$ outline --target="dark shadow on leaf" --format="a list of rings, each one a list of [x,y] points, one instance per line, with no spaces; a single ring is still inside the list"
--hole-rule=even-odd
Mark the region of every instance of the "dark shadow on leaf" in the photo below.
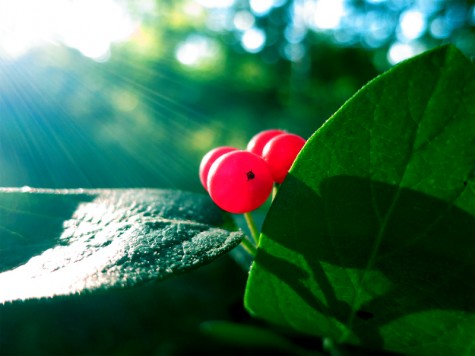
[[[328,306],[325,306],[306,286],[306,281],[311,278],[309,274],[295,265],[268,253],[264,250],[260,250],[258,264],[263,268],[276,275],[291,288],[310,306],[322,314],[330,316],[343,323],[347,321],[351,311],[350,305],[347,303],[338,299],[334,292],[329,280],[318,262],[309,264],[312,266],[313,275],[325,295]],[[367,344],[368,342],[379,347],[383,346],[381,337],[376,329],[370,325],[362,332],[356,335]]]
[[[56,245],[64,229],[64,221],[70,219],[80,203],[93,201],[94,195],[79,194],[63,195],[50,194],[0,193],[0,272],[14,268],[25,263],[31,258]]]
[[[300,254],[307,262],[312,274],[261,249],[256,257],[256,264],[274,274],[296,292],[309,305],[321,313],[348,325],[350,318],[352,330],[364,344],[379,348],[384,345],[378,330],[383,326],[399,318],[415,313],[433,310],[475,312],[475,306],[473,302],[475,273],[475,218],[466,212],[443,201],[415,191],[361,178],[345,176],[332,177],[322,182],[319,194],[290,174],[286,180],[285,189],[293,194],[282,194],[278,196],[263,228],[263,233],[272,240]],[[332,282],[322,266],[322,262],[340,267],[381,272],[389,283],[388,289],[362,305],[356,310],[335,293]],[[305,280],[314,277],[325,297],[328,308],[306,287]]]

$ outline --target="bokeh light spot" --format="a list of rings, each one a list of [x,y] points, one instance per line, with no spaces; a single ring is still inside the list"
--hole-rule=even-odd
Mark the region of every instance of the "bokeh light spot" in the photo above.
[[[324,30],[334,29],[339,26],[342,18],[345,14],[346,10],[345,8],[345,4],[343,0],[318,0],[315,5],[313,20],[313,24],[316,28]]]
[[[253,27],[253,26],[255,22],[255,18],[254,17],[250,12],[244,10],[236,13],[233,20],[233,25],[234,23],[235,28],[241,31],[245,31]]]
[[[408,40],[413,40],[419,38],[423,34],[426,29],[426,21],[422,13],[418,11],[412,10],[408,10],[401,15],[400,24],[401,35]]]
[[[274,0],[250,0],[250,5],[252,12],[258,16],[263,16],[269,13],[272,8],[274,4]]]
[[[409,44],[405,43],[395,42],[390,48],[388,52],[388,61],[393,65],[398,63],[404,60],[412,57],[420,53],[425,49],[415,43]]]
[[[235,1],[233,0],[196,0],[197,2],[198,3],[204,7],[209,8],[228,8],[234,5]]]
[[[445,21],[443,17],[437,17],[431,22],[430,27],[430,31],[431,35],[435,38],[440,39],[448,38],[450,35],[450,30],[448,27],[445,23]]]
[[[179,62],[185,65],[195,67],[201,66],[212,61],[216,58],[219,52],[219,47],[215,40],[198,34],[192,34],[182,43],[178,47],[175,53],[175,55]]]
[[[241,41],[243,46],[248,52],[255,53],[259,52],[263,48],[265,44],[266,39],[266,35],[264,31],[260,29],[256,28],[252,28],[244,32],[243,36]]]
[[[306,51],[305,47],[301,44],[300,43],[294,44],[290,43],[284,46],[284,54],[285,58],[291,61],[296,62],[297,62],[304,58]]]

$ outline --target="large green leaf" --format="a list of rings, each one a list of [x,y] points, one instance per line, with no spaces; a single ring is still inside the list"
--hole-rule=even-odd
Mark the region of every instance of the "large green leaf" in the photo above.
[[[475,350],[475,178],[475,75],[473,65],[453,47],[441,47],[400,64],[371,82],[346,103],[308,142],[281,188],[264,224],[260,245],[248,282],[245,301],[249,311],[256,316],[311,334],[330,338],[339,343],[349,343],[377,349],[386,349],[411,354],[473,354]]]
[[[161,279],[192,269],[209,262],[238,245],[243,236],[241,232],[233,231],[233,223],[206,196],[176,191],[135,189],[121,190],[76,190],[0,189],[0,273],[0,302],[63,295],[104,288],[130,286],[144,281]]]

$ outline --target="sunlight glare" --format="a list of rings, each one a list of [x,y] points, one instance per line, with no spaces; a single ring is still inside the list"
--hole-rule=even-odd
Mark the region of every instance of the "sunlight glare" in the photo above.
[[[115,0],[103,0],[99,1],[89,0],[76,1],[72,0],[44,0],[40,2],[33,0],[0,0],[0,54],[12,58],[17,58],[27,53],[33,48],[51,43],[61,43],[69,47],[77,49],[85,56],[100,61],[108,60],[111,43],[127,40],[137,28],[137,25],[127,13],[126,9]]]

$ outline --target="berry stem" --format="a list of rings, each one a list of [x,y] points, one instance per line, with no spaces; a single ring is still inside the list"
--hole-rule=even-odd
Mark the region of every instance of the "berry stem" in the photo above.
[[[250,212],[247,212],[243,214],[251,234],[252,239],[254,240],[254,244],[257,246],[259,239],[259,232],[256,226],[253,218]]]
[[[256,253],[256,247],[246,238],[245,238],[241,241],[241,245],[251,256],[255,257]]]
[[[276,183],[275,183],[273,187],[272,194],[272,201],[273,201],[278,192],[280,184]]]

